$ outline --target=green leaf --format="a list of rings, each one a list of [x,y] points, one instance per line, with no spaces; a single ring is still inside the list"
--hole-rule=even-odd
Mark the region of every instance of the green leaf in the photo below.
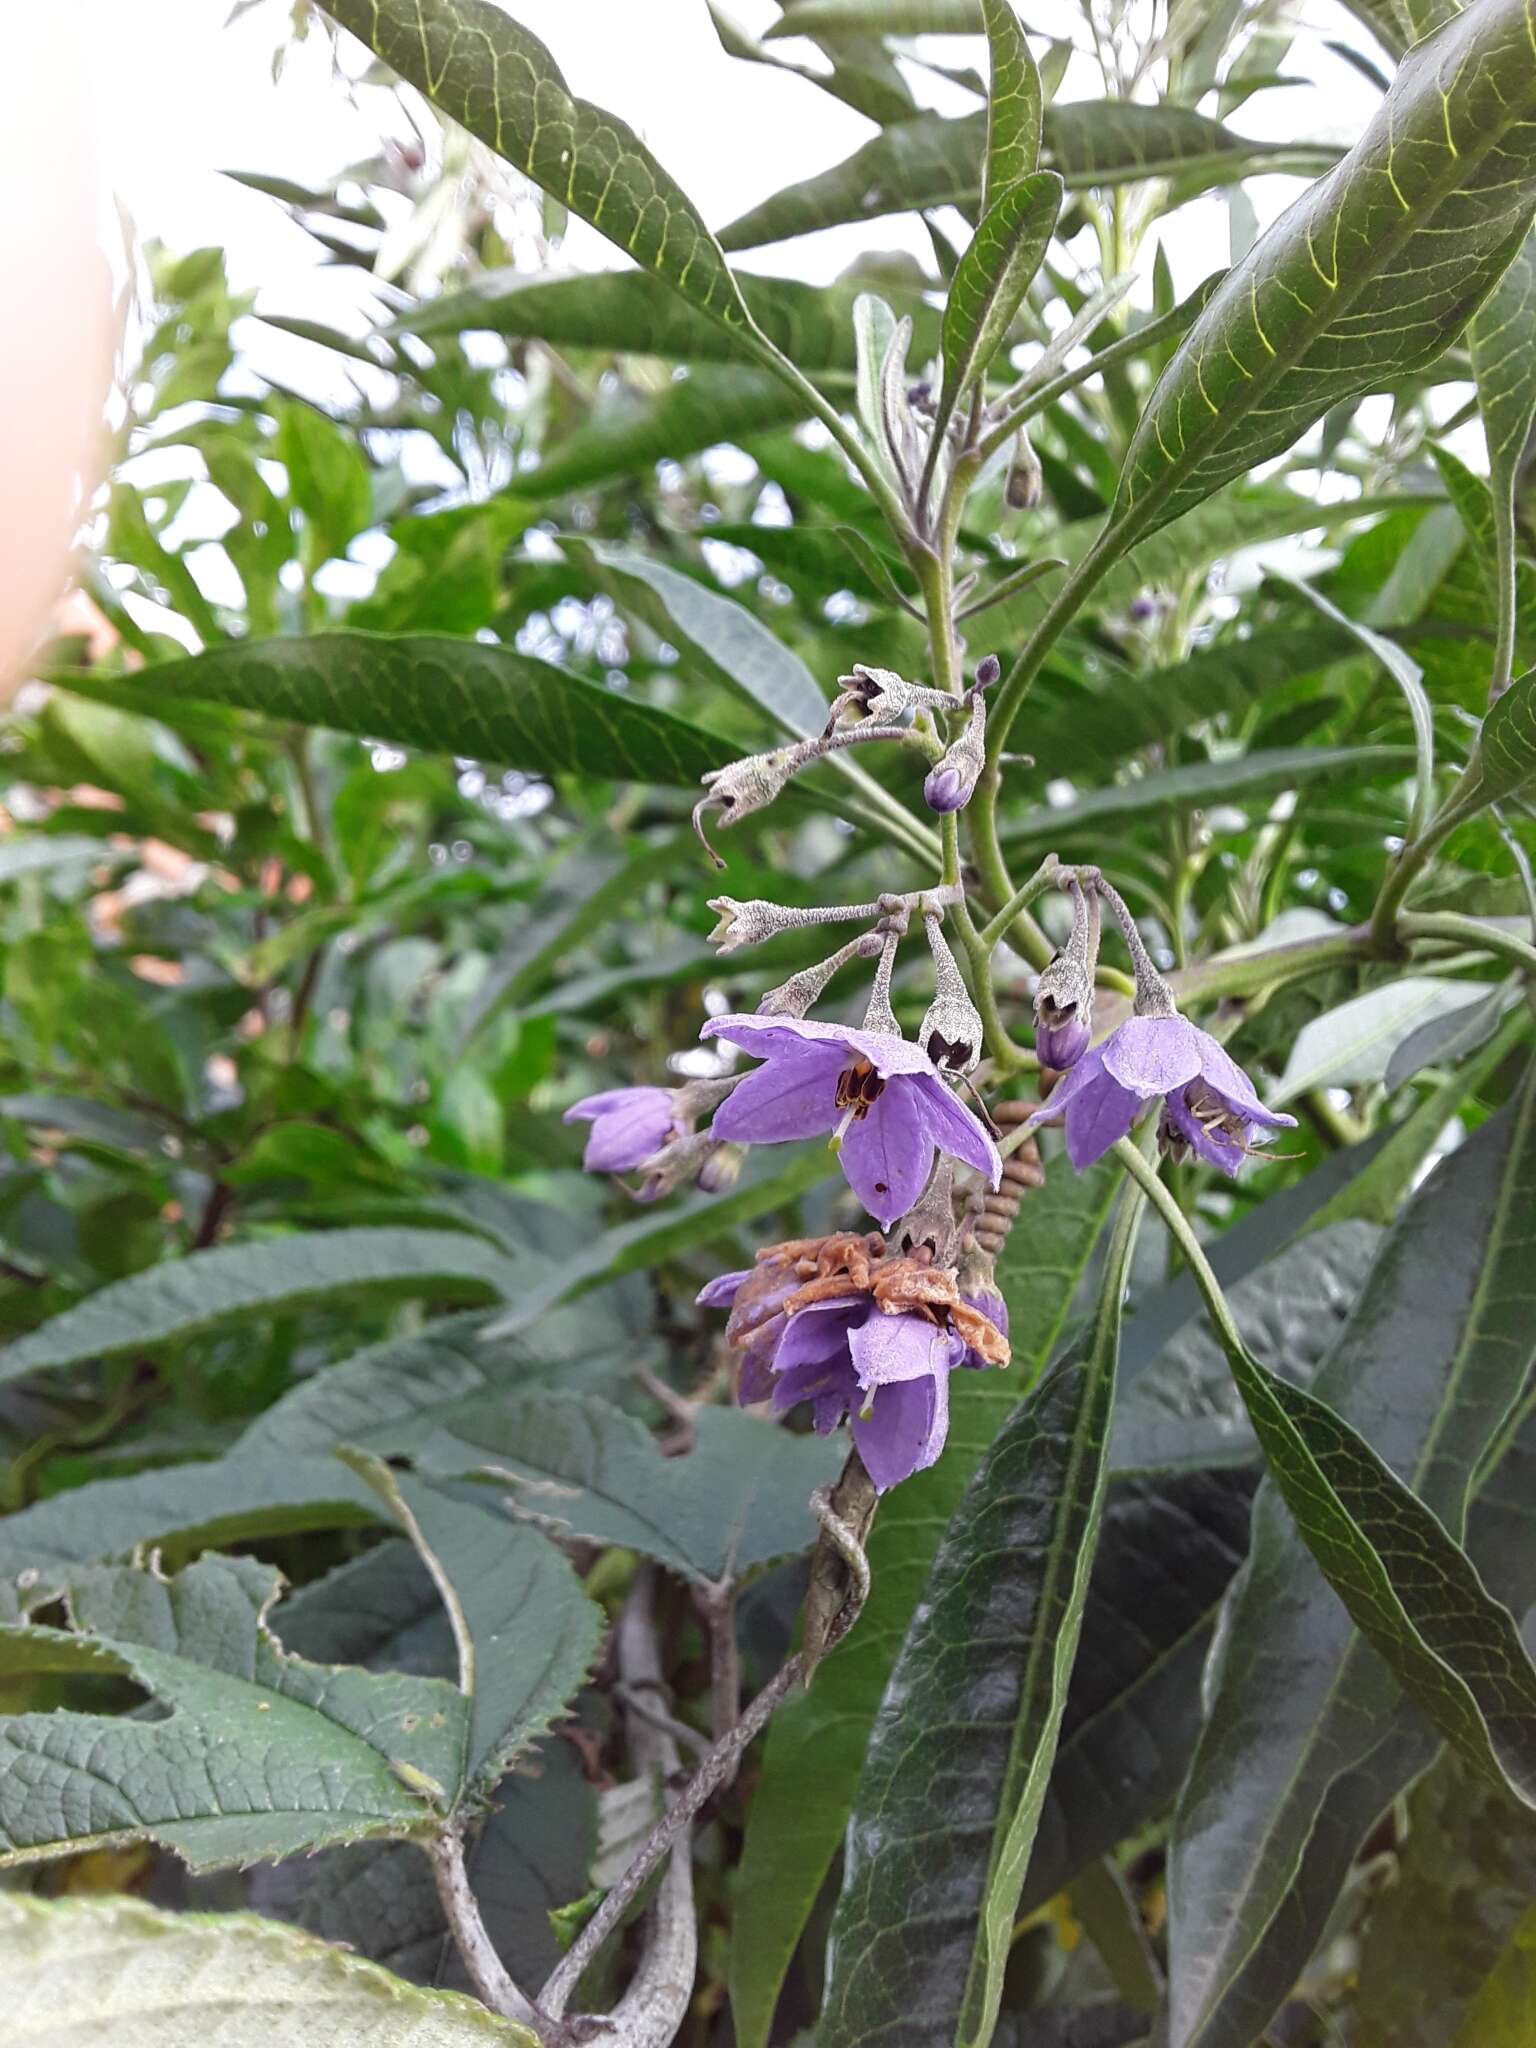
[[[830,1482],[843,1462],[842,1446],[817,1438],[798,1437],[737,1410],[705,1408],[695,1416],[696,1445],[685,1457],[665,1458],[642,1425],[607,1402],[590,1398],[547,1396],[487,1409],[477,1401],[443,1424],[418,1454],[421,1468],[447,1477],[475,1474],[512,1484],[518,1511],[592,1541],[634,1549],[699,1582],[716,1583],[808,1547],[816,1533],[808,1497],[817,1486]]]
[[[1037,170],[1042,140],[1043,88],[1023,28],[1010,0],[980,0],[989,49],[990,73],[982,189],[983,204],[989,209],[1008,189]]]
[[[171,1565],[199,1551],[292,1532],[371,1523],[382,1518],[367,1488],[332,1456],[284,1457],[242,1453],[224,1459],[96,1481],[18,1511],[0,1523],[0,1579],[22,1579],[29,1607],[67,1580],[74,1566],[127,1556],[141,1545],[154,1549]]]
[[[564,277],[508,269],[490,273],[466,289],[440,295],[405,314],[396,331],[426,336],[484,330],[515,338],[542,339],[557,347],[627,352],[697,363],[753,363],[758,359],[740,336],[704,317],[651,276],[639,271],[588,273]],[[860,290],[854,285],[813,286],[791,279],[743,276],[738,282],[756,327],[806,373],[854,370],[853,306]],[[937,347],[939,318],[916,292],[902,295],[900,310],[914,318],[915,356],[924,360]]]
[[[1323,779],[1367,779],[1407,769],[1414,761],[1411,749],[1383,746],[1331,748],[1302,747],[1267,750],[1210,761],[1198,761],[1097,790],[1066,805],[1035,808],[1009,822],[1000,834],[1005,845],[1053,843],[1079,833],[1099,834],[1127,819],[1230,803]]]
[[[1519,470],[1536,417],[1536,234],[1528,235],[1504,275],[1472,322],[1468,337],[1486,435],[1497,540],[1498,636],[1490,695],[1497,695],[1512,679],[1516,639],[1517,545],[1515,496]]]
[[[1426,1066],[1450,1064],[1487,1043],[1492,1038],[1511,996],[1503,986],[1495,986],[1453,1011],[1430,1019],[1395,1046],[1383,1082],[1389,1094],[1405,1084]]]
[[[170,1712],[155,1721],[59,1710],[0,1718],[0,1863],[15,1863],[150,1836],[198,1870],[240,1864],[372,1835],[421,1833],[453,1797],[466,1736],[467,1703],[444,1681],[312,1664],[286,1656],[267,1626],[282,1580],[270,1565],[209,1555],[169,1581],[150,1571],[116,1567],[74,1576],[69,1605],[77,1632],[32,1626],[0,1626],[0,1671],[128,1676]]]
[[[949,204],[971,207],[980,199],[987,116],[981,112],[954,120],[927,113],[887,127],[835,167],[781,191],[720,231],[720,247],[731,252],[845,223]],[[1261,166],[1292,168],[1304,160],[1318,168],[1334,159],[1332,150],[1293,151],[1283,146],[1257,144],[1188,109],[1128,102],[1079,101],[1047,107],[1043,119],[1043,160],[1072,190],[1177,175],[1197,186],[1236,181]]]
[[[781,17],[765,32],[768,38],[802,35],[810,36],[877,33],[898,35],[975,33],[982,28],[982,7],[977,0],[788,0]]]
[[[669,713],[600,687],[511,648],[444,636],[334,633],[221,647],[188,660],[161,664],[121,686],[124,699],[152,716],[162,699],[221,703],[298,723],[388,739],[433,753],[463,755],[544,775],[567,771],[688,788],[730,754],[728,745]],[[67,674],[51,679],[69,688]]]
[[[770,66],[803,79],[881,125],[908,117],[915,109],[911,92],[886,48],[876,37],[859,38],[842,45],[830,38],[821,47],[831,63],[831,71],[815,71],[780,57],[763,43],[755,42],[717,0],[706,0],[710,15],[723,49],[733,57]]]
[[[1321,674],[1350,656],[1351,648],[1345,633],[1321,622],[1258,628],[1244,638],[1224,638],[1199,648],[1181,661],[1140,673],[1116,671],[1104,692],[1058,686],[1048,673],[1037,681],[1030,695],[1029,746],[1047,773],[1069,777],[1100,772],[1104,764],[1165,741],[1201,722],[1227,713],[1238,714],[1293,682]]]
[[[1434,796],[1434,733],[1432,708],[1423,681],[1423,671],[1395,642],[1346,616],[1310,585],[1275,576],[1270,579],[1293,595],[1301,597],[1335,625],[1343,629],[1388,671],[1404,698],[1414,730],[1416,757],[1414,796],[1408,823],[1408,837],[1417,837],[1427,820]]]
[[[1435,820],[1435,830],[1448,830],[1526,787],[1536,776],[1536,667],[1512,683],[1494,702],[1485,717],[1467,766]]]
[[[1434,976],[1406,976],[1357,996],[1305,1024],[1293,1042],[1281,1080],[1270,1095],[1274,1107],[1320,1087],[1384,1080],[1400,1048],[1428,1023],[1454,1016],[1468,1005],[1469,983]]]
[[[765,370],[704,364],[666,386],[660,395],[643,405],[603,411],[553,446],[535,468],[517,474],[517,496],[543,502],[615,480],[632,480],[663,460],[676,461],[722,443],[735,443],[771,429],[796,424],[808,415],[805,400]]]
[[[1125,1281],[1143,1202],[1139,1191],[1125,1190],[1112,1233],[1092,1332],[1037,1387],[987,1451],[947,1532],[873,1727],[849,1832],[844,1883],[829,1936],[828,1983],[818,2041],[821,2048],[847,2048],[878,2039],[894,2048],[947,2041],[983,2048],[995,2027],[1015,1915],[1056,1747],[1098,1533]]]
[[[1247,2048],[1302,1970],[1363,1832],[1434,1746],[1382,1663],[1355,1632],[1271,1487],[1256,1507],[1251,1562],[1231,1606],[1209,1720],[1180,1803],[1170,1862],[1170,1994],[1173,2048]],[[1529,1218],[1536,1195],[1536,1104],[1529,1082],[1521,1096],[1435,1169],[1388,1238],[1346,1334],[1315,1383],[1315,1391],[1367,1438],[1452,1532],[1459,1532],[1480,1455],[1536,1357],[1536,1334],[1528,1314]],[[1474,1527],[1472,1541],[1480,1560],[1488,1554]]]
[[[478,1237],[453,1231],[360,1227],[222,1247],[162,1263],[111,1284],[0,1351],[0,1381],[93,1359],[111,1358],[363,1293],[375,1300],[420,1297],[480,1300],[506,1298],[525,1276],[521,1268]]]
[[[743,605],[710,589],[707,585],[635,550],[600,542],[563,538],[562,545],[575,559],[595,564],[598,579],[664,638],[688,650],[708,674],[763,712],[780,728],[801,738],[819,735],[825,725],[828,707],[825,693],[804,661]]]
[[[33,834],[25,837],[10,837],[0,844],[0,886],[26,877],[80,869],[83,864],[108,864],[120,860],[125,856],[99,840],[81,835],[50,835]]]
[[[710,317],[730,328],[747,329],[751,318],[721,251],[698,211],[625,122],[570,93],[552,55],[537,37],[487,0],[327,0],[326,11],[453,118]]]
[[[540,1985],[560,1961],[561,1950],[550,1925],[551,1909],[586,1893],[595,1838],[595,1794],[584,1778],[574,1745],[556,1737],[547,1741],[498,1787],[491,1817],[465,1844],[466,1868],[484,1919],[509,1975],[520,1985]],[[417,1984],[468,1991],[469,1979],[448,1930],[428,1863],[413,1844],[370,1842],[340,1847],[257,1872],[254,1901],[261,1911],[369,1958]],[[436,1596],[427,1580],[426,1595],[435,1608]]]
[[[1528,1906],[1500,1959],[1477,1996],[1450,2048],[1520,2048],[1529,2035],[1530,2015],[1536,2002],[1536,1906]]]
[[[1536,1828],[1520,1804],[1475,1779],[1447,1752],[1408,1798],[1396,1878],[1373,1905],[1362,1940],[1352,2033],[1360,2048],[1442,2048],[1452,2042],[1483,1979],[1494,1969],[1536,1892]]]
[[[1212,494],[1232,477],[1282,452],[1331,407],[1426,366],[1453,341],[1506,268],[1536,204],[1536,60],[1526,0],[1485,0],[1409,51],[1386,99],[1347,158],[1292,205],[1223,281],[1178,350],[1154,392],[1131,444],[1103,546],[1111,556]]]
[[[429,1572],[450,1618],[457,1653],[458,1685],[468,1707],[465,1744],[454,1786],[469,1794],[489,1790],[521,1753],[562,1715],[594,1662],[602,1632],[602,1612],[585,1594],[570,1561],[538,1531],[394,1471],[364,1452],[342,1455],[404,1528]]]
[[[0,1988],[5,2014],[0,2036],[18,2048],[105,2032],[119,2048],[266,2048],[284,2037],[320,2048],[538,2048],[534,2034],[458,1994],[420,1990],[353,1955],[250,1914],[210,1915],[165,1912],[123,1895],[49,1901],[10,1891],[0,1896]]]
[[[372,522],[372,492],[369,469],[354,434],[308,404],[286,400],[277,405],[276,453],[287,471],[291,499],[305,517],[309,531],[306,554],[311,566],[345,554],[348,543]]]
[[[1007,1372],[957,1375],[951,1380],[949,1433],[943,1457],[884,1498],[868,1540],[873,1584],[858,1626],[817,1671],[814,1684],[777,1711],[768,1734],[762,1777],[750,1809],[740,1877],[742,1910],[752,1938],[734,1942],[731,1960],[732,2015],[740,2048],[764,2048],[785,1973],[844,1832],[871,1724],[941,1540],[975,1467],[1050,1356],[1102,1230],[1117,1178],[1111,1169],[1076,1176],[1060,1157],[999,1257],[997,1276],[1009,1308],[1014,1360]]]
[[[1039,269],[1056,227],[1064,187],[1057,173],[1034,172],[1003,189],[982,218],[957,267],[946,302],[943,329],[944,378],[932,428],[935,435],[942,435],[961,397],[986,371],[1003,343],[1024,296]]]

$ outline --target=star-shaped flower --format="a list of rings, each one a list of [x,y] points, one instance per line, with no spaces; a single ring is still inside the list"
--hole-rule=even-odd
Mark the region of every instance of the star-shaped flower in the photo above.
[[[1178,1014],[1133,1016],[1080,1058],[1029,1123],[1065,1121],[1066,1150],[1075,1168],[1084,1170],[1127,1134],[1148,1101],[1165,1098],[1160,1136],[1164,1149],[1182,1157],[1191,1152],[1232,1177],[1268,1131],[1296,1125],[1294,1117],[1265,1108],[1248,1078],[1215,1039]]]
[[[913,1206],[929,1180],[936,1151],[965,1162],[998,1186],[1002,1165],[995,1145],[978,1118],[956,1099],[921,1047],[893,1033],[783,1017],[742,1014],[718,1018],[704,1025],[703,1036],[718,1036],[761,1059],[764,1064],[743,1077],[713,1117],[712,1135],[737,1142],[772,1143],[832,1133],[840,1140],[840,1158],[846,1178],[870,1213],[887,1226]]]

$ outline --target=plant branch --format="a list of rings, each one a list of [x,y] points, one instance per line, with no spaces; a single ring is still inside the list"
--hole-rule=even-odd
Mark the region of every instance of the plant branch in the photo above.
[[[1492,923],[1451,912],[1405,913],[1399,916],[1396,929],[1401,937],[1410,942],[1416,939],[1443,939],[1503,957],[1529,973],[1536,972],[1536,946]]]
[[[486,1929],[465,1868],[462,1834],[452,1823],[425,1845],[447,1924],[479,1997],[493,2011],[533,2029],[543,2039],[550,2037],[544,2016],[521,1992],[506,1971]]]

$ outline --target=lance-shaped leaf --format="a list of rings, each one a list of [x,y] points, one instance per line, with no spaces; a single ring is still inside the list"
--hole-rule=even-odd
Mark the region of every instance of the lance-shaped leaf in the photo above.
[[[1275,1481],[1314,1557],[1356,1623],[1427,1718],[1470,1764],[1486,1774],[1500,1774],[1528,1805],[1536,1809],[1536,1675],[1509,1609],[1489,1595],[1473,1563],[1436,1517],[1326,1402],[1269,1374],[1239,1345],[1228,1350],[1232,1368]]]
[[[732,252],[843,223],[950,204],[972,209],[980,199],[987,116],[978,112],[952,120],[928,113],[886,128],[836,166],[775,195],[720,231],[720,247]],[[1188,109],[1127,102],[1082,101],[1050,106],[1043,115],[1043,161],[1073,189],[1179,175],[1194,187],[1237,180],[1258,168],[1325,167],[1337,152],[1257,144]]]
[[[634,1549],[697,1581],[717,1583],[809,1546],[816,1526],[808,1504],[811,1491],[833,1479],[843,1459],[842,1446],[822,1439],[798,1437],[738,1410],[704,1408],[695,1418],[696,1443],[687,1455],[666,1459],[640,1422],[600,1399],[550,1397],[506,1403],[489,1411],[476,1402],[442,1425],[419,1454],[421,1468],[446,1476],[478,1475],[504,1483],[518,1512],[594,1541]]]
[[[1511,681],[1516,636],[1517,550],[1515,499],[1517,476],[1536,417],[1536,234],[1529,234],[1502,278],[1471,324],[1469,340],[1487,444],[1497,544],[1498,635],[1491,692],[1497,696]]]
[[[40,2044],[94,2036],[128,2048],[271,2048],[279,2041],[302,2041],[306,2048],[538,2048],[533,2033],[459,1994],[419,1989],[339,1948],[250,1914],[213,1915],[169,1913],[124,1896],[47,1900],[11,1892],[0,1895],[0,2042],[7,2048],[40,2048]]]
[[[1047,1374],[987,1452],[951,1522],[874,1724],[848,1836],[844,1885],[830,1935],[827,1990],[818,2038],[823,2048],[878,2041],[890,2048],[929,2048],[941,2040],[978,2048],[992,2039],[1017,1907],[1056,1747],[1098,1533],[1125,1280],[1142,1205],[1138,1191],[1126,1189],[1113,1227],[1094,1325],[1081,1344]]]
[[[633,271],[559,276],[508,270],[493,272],[463,290],[440,295],[411,310],[398,322],[398,332],[431,336],[477,330],[548,341],[556,347],[629,352],[689,362],[747,364],[758,359],[741,337],[702,315],[649,274]],[[805,372],[853,371],[852,308],[857,286],[818,287],[790,279],[745,277],[738,281],[757,327]],[[902,295],[900,310],[914,318],[915,355],[924,360],[937,344],[938,317],[916,292]]]
[[[721,251],[699,212],[625,122],[571,94],[549,50],[491,0],[334,0],[325,10],[454,119],[716,321],[745,331],[751,318]]]
[[[277,719],[396,741],[434,753],[463,755],[544,775],[565,771],[688,788],[729,755],[730,746],[667,712],[613,692],[507,647],[442,636],[337,633],[222,646],[201,655],[155,667],[118,688],[121,700],[152,716],[163,699],[232,705]]]
[[[113,1283],[0,1350],[0,1379],[131,1353],[361,1294],[376,1300],[421,1297],[470,1300],[508,1299],[527,1276],[525,1268],[480,1238],[458,1231],[361,1227],[217,1248],[145,1269]]]
[[[282,1580],[273,1568],[250,1560],[208,1556],[171,1580],[125,1566],[77,1575],[69,1599],[77,1632],[19,1625],[0,1628],[0,1668],[9,1673],[116,1675],[132,1679],[171,1712],[161,1719],[114,1718],[65,1710],[15,1715],[0,1721],[0,1863],[14,1863],[150,1835],[200,1870],[240,1864],[367,1836],[421,1834],[453,1800],[466,1739],[468,1703],[442,1680],[315,1665],[287,1656],[267,1626]]]
[[[1078,1177],[1060,1156],[1003,1249],[996,1271],[1008,1305],[1013,1357],[1008,1371],[952,1375],[950,1386],[950,1427],[943,1457],[884,1498],[867,1542],[873,1583],[857,1629],[817,1670],[814,1684],[779,1710],[770,1726],[761,1780],[752,1800],[741,1872],[741,1910],[751,1918],[752,1940],[734,1943],[731,1968],[732,2016],[741,2048],[764,2048],[786,1971],[843,1836],[871,1724],[940,1542],[976,1466],[1053,1352],[1082,1276],[1102,1234],[1118,1176],[1105,1166]]]
[[[1433,1748],[1433,1737],[1404,1705],[1385,1665],[1355,1633],[1272,1488],[1265,1488],[1256,1508],[1252,1560],[1232,1605],[1209,1721],[1178,1810],[1170,1862],[1170,1998],[1173,2048],[1248,2048],[1305,1963],[1365,1829]],[[1528,1281],[1536,1182],[1536,1101],[1528,1081],[1520,1097],[1435,1170],[1393,1230],[1340,1345],[1314,1385],[1366,1438],[1453,1532],[1458,1532],[1480,1457],[1536,1357]],[[1501,1598],[1514,1592],[1474,1519],[1468,1543]]]
[[[1002,344],[1026,291],[1035,277],[1055,229],[1063,188],[1057,173],[1033,172],[1003,189],[983,217],[958,266],[950,287],[943,323],[943,382],[933,425],[934,436],[942,436],[961,397],[986,370]]]
[[[1280,453],[1329,408],[1428,364],[1454,340],[1507,267],[1536,207],[1536,45],[1528,0],[1483,0],[1410,51],[1385,101],[1348,157],[1289,208],[1219,286],[1152,394],[1129,451],[1104,545],[1111,556],[1197,504],[1237,474]]]
[[[1037,170],[1042,140],[1043,87],[1020,20],[1010,0],[982,0],[982,13],[989,46],[990,74],[982,190],[983,203],[989,210],[1008,188]]]
[[[1494,702],[1485,717],[1467,765],[1430,828],[1438,838],[1483,810],[1523,789],[1536,778],[1536,669],[1532,669],[1512,683]]]

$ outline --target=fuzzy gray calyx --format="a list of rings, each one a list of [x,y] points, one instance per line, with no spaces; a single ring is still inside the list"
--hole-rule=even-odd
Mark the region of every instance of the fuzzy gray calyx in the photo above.
[[[926,1249],[935,1268],[951,1270],[955,1267],[960,1248],[961,1230],[955,1216],[952,1162],[941,1157],[922,1196],[887,1234],[888,1248],[904,1256],[918,1256]]]
[[[952,711],[956,702],[948,692],[908,681],[893,670],[855,663],[850,673],[839,677],[839,694],[830,709],[826,730],[829,734],[844,710],[856,709],[876,725],[908,725],[918,711]]]
[[[706,790],[691,813],[694,830],[716,868],[726,866],[707,838],[702,823],[707,812],[719,811],[722,830],[772,802],[789,780],[818,750],[815,742],[800,742],[774,751],[745,757],[720,769],[709,771],[701,778]]]
[[[924,923],[935,972],[935,994],[919,1029],[919,1043],[937,1068],[960,1075],[969,1074],[980,1061],[983,1041],[983,1023],[943,934],[939,915],[925,908]]]
[[[778,1015],[801,1020],[818,1000],[835,974],[852,959],[877,959],[884,949],[884,936],[878,932],[870,931],[861,934],[824,960],[793,975],[783,983],[765,993],[756,1006],[759,1015]]]

